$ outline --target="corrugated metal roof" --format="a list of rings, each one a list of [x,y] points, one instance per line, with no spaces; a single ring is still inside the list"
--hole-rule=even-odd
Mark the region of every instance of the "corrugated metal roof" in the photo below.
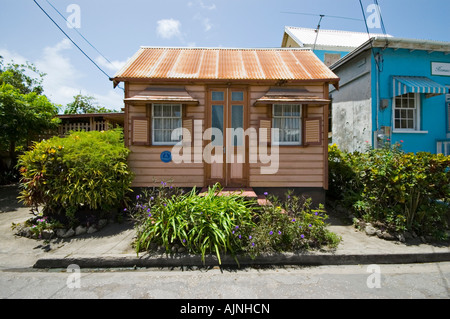
[[[384,37],[384,34],[370,33],[370,38],[367,33],[336,30],[330,30],[320,29],[318,37],[315,29],[296,27],[285,27],[285,32],[301,47],[313,47],[317,36],[316,48],[321,47],[334,47],[348,49],[353,49],[358,47],[373,37]],[[389,37],[393,36],[387,35]]]
[[[210,80],[324,80],[335,83],[340,79],[314,55],[313,51],[302,49],[261,49],[215,48],[164,48],[142,47],[114,77],[115,82],[133,79],[187,79]]]

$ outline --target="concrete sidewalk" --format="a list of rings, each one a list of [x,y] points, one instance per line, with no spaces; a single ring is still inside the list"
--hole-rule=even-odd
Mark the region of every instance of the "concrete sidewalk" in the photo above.
[[[135,233],[131,222],[125,222],[121,224],[109,224],[98,232],[65,239],[53,239],[47,242],[15,236],[11,228],[12,223],[18,223],[23,222],[31,217],[29,209],[19,205],[13,200],[17,194],[17,188],[0,186],[0,269],[55,268],[65,268],[71,264],[76,264],[82,268],[139,267],[162,267],[203,266],[200,256],[184,254],[169,255],[163,254],[141,254],[137,256],[131,245]],[[420,242],[409,244],[387,241],[374,237],[368,237],[365,233],[358,231],[351,225],[334,216],[330,216],[329,229],[342,237],[342,242],[335,251],[320,251],[298,254],[279,254],[267,256],[261,256],[253,260],[245,256],[238,257],[241,266],[272,265],[337,265],[420,263],[450,261],[450,248],[448,244],[440,245],[424,244]],[[237,266],[234,258],[230,256],[222,256],[222,266]],[[205,266],[217,266],[218,262],[216,256],[208,256],[205,261]]]

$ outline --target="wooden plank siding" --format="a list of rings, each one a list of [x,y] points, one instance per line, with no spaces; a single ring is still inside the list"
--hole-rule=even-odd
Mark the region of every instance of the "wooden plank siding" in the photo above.
[[[269,175],[262,175],[259,168],[270,165],[268,164],[255,163],[249,165],[249,187],[256,187],[324,187],[325,176],[324,175],[325,159],[323,151],[325,149],[321,146],[279,146],[279,169],[277,174]],[[266,86],[251,86],[250,91],[250,127],[259,128],[259,121],[263,119],[271,118],[272,114],[272,105],[253,106],[256,100],[264,96],[270,88]],[[301,114],[308,117],[323,118],[324,114],[324,106],[309,105],[306,109],[306,114]],[[306,85],[308,86],[300,86],[308,91],[305,96],[324,96],[324,85]],[[324,129],[322,124],[322,130]]]
[[[168,163],[161,162],[160,155],[163,151],[171,151],[173,146],[142,146],[132,145],[130,138],[131,130],[131,119],[134,117],[147,116],[151,122],[150,116],[151,112],[150,107],[143,102],[128,104],[128,113],[127,118],[128,128],[126,133],[128,146],[131,151],[128,161],[131,168],[135,175],[132,187],[145,187],[158,186],[162,181],[167,182],[176,187],[202,187],[204,182],[204,164],[192,163],[184,163],[176,164],[172,162]],[[191,96],[199,101],[199,105],[183,105],[183,118],[190,118],[196,120],[204,120],[205,108],[205,86],[199,85],[193,86],[184,86]],[[139,83],[130,83],[129,88],[128,95],[133,96],[145,90],[150,85]],[[204,130],[204,126],[200,129]]]
[[[303,117],[321,118],[322,128],[322,145],[310,146],[279,146],[280,157],[278,161],[279,169],[277,174],[263,176],[260,172],[260,168],[270,164],[252,163],[244,166],[248,169],[248,187],[308,187],[327,188],[327,141],[326,137],[328,118],[324,116],[328,109],[322,105],[309,105],[305,108],[306,112]],[[126,103],[125,112],[125,141],[131,152],[129,159],[129,164],[136,176],[131,187],[145,187],[158,186],[162,181],[169,182],[174,186],[183,187],[205,187],[206,165],[202,163],[163,163],[160,158],[161,151],[171,151],[172,146],[148,146],[133,145],[131,140],[132,134],[132,118],[148,117],[151,122],[150,116],[151,112],[144,102]],[[248,90],[248,125],[258,130],[261,119],[272,119],[272,104],[254,106],[255,101],[264,96],[269,90],[271,86],[259,85],[249,85]],[[199,101],[199,105],[183,105],[183,118],[203,121],[202,132],[205,130],[207,109],[207,91],[208,83],[202,83],[197,85],[191,84],[185,86],[186,91],[195,99]],[[317,96],[328,98],[327,83],[318,82],[310,85],[296,86],[290,88],[303,88],[309,90],[305,95]],[[150,85],[157,85],[138,82],[134,83],[127,83],[125,97],[133,96],[143,91]],[[204,140],[203,147],[210,142]]]

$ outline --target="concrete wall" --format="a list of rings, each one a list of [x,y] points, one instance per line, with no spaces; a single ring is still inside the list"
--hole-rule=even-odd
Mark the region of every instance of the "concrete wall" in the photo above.
[[[333,71],[341,78],[340,85],[340,90],[331,90],[332,98],[332,143],[336,143],[340,149],[351,152],[356,151],[365,151],[367,147],[372,145],[372,107],[371,84],[371,56],[370,51],[366,51],[355,58],[353,62],[340,67]]]

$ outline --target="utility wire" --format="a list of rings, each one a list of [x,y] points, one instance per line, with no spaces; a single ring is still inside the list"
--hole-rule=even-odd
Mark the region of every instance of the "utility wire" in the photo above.
[[[367,21],[363,4],[362,5],[362,0],[359,0],[360,5],[362,13],[364,18],[364,22],[368,36],[370,41],[372,54],[376,63],[378,71],[381,72],[382,72],[381,66],[379,62],[377,57],[375,55],[375,51],[373,46],[373,42],[371,39],[371,37],[368,25],[367,26]]]
[[[363,21],[360,19],[347,17],[335,16],[328,15],[314,14],[308,13],[290,12],[281,12],[279,13],[286,14],[291,14],[300,15],[313,16],[326,17],[330,18],[343,19],[357,21]]]
[[[69,22],[63,14],[48,0],[45,1],[64,19],[86,42],[99,54],[109,63],[114,67],[117,67],[105,56],[89,41],[79,32],[77,28],[75,28],[71,22]]]
[[[55,25],[75,46],[79,49],[82,54],[92,62],[102,73],[110,79],[110,76],[93,60],[77,45],[74,41],[51,17],[39,4],[36,0],[33,0],[34,2],[44,13]]]

